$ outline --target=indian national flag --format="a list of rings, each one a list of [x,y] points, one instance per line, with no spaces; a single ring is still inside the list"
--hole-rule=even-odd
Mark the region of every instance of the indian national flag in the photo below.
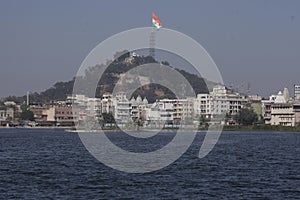
[[[162,24],[159,18],[156,16],[154,12],[152,12],[152,24],[154,28],[158,30],[159,29],[162,27]]]

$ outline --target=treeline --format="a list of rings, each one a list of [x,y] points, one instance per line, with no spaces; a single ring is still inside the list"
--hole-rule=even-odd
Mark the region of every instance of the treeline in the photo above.
[[[72,94],[74,79],[73,80],[65,82],[59,82],[55,83],[52,87],[40,93],[36,92],[32,93],[30,93],[30,102],[33,103],[45,103],[49,102],[53,100],[65,100],[68,94]],[[22,104],[26,102],[26,95],[22,96],[9,96],[2,99],[2,101],[13,101],[17,103],[18,104]]]

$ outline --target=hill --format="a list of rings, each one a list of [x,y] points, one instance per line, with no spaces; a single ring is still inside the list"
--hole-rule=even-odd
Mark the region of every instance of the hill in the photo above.
[[[157,62],[153,57],[147,56],[141,56],[135,57],[128,62],[128,59],[130,55],[129,52],[122,56],[112,62],[108,68],[104,71],[103,75],[98,84],[96,93],[96,97],[100,97],[106,92],[112,92],[116,84],[120,77],[120,75],[140,65],[150,63]],[[39,93],[35,92],[30,94],[30,99],[31,103],[46,103],[55,100],[64,100],[68,95],[72,94],[75,77],[72,80],[64,82],[59,82],[55,83],[52,87],[44,91]],[[137,90],[133,95],[134,96],[140,95],[147,98],[149,102],[153,102],[157,99],[166,98],[175,98],[174,94],[166,88],[159,85],[154,84],[150,84],[142,87]],[[204,79],[194,74],[192,74],[183,70],[176,69],[180,73],[187,79],[193,88],[196,93],[208,93],[208,89],[204,80]],[[84,78],[93,80],[97,74],[97,70],[101,69],[104,65],[97,65],[86,70]],[[20,97],[12,96],[7,97],[1,100],[6,101],[14,101],[18,103],[23,103],[26,99],[26,95]],[[168,65],[166,61],[162,63]],[[210,84],[214,83],[208,82]]]

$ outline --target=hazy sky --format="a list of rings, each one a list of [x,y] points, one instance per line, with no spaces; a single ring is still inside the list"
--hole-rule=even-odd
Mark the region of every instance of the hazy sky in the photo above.
[[[81,63],[88,53],[99,43],[114,34],[133,28],[151,26],[151,12],[154,11],[162,20],[164,27],[182,32],[190,36],[200,43],[210,54],[218,66],[226,83],[232,82],[233,84],[238,85],[250,83],[252,92],[266,96],[272,93],[276,93],[285,86],[290,88],[290,94],[294,83],[300,84],[300,1],[273,0],[267,1],[260,0],[244,1],[240,0],[232,1],[211,1],[160,1],[154,0],[118,1],[114,0],[106,1],[42,1],[0,0],[0,97],[11,95],[22,95],[28,91],[41,91],[51,86],[58,81],[67,81],[75,75]]]

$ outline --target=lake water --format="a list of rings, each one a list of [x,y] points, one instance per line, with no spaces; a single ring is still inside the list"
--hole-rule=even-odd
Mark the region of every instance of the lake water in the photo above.
[[[201,160],[197,158],[201,142],[204,137],[204,133],[197,134],[194,142],[186,153],[174,163],[161,170],[145,174],[130,174],[114,170],[102,164],[89,154],[76,133],[65,132],[62,130],[20,129],[0,129],[0,199],[40,199],[44,198],[57,199],[114,199],[118,198],[127,199],[300,199],[300,133],[271,133],[223,132],[216,146],[210,154]],[[173,133],[165,133],[155,143],[164,144],[172,138]],[[126,144],[127,137],[120,133],[112,133],[115,141]],[[136,145],[135,148],[147,148],[147,142],[142,145]]]

